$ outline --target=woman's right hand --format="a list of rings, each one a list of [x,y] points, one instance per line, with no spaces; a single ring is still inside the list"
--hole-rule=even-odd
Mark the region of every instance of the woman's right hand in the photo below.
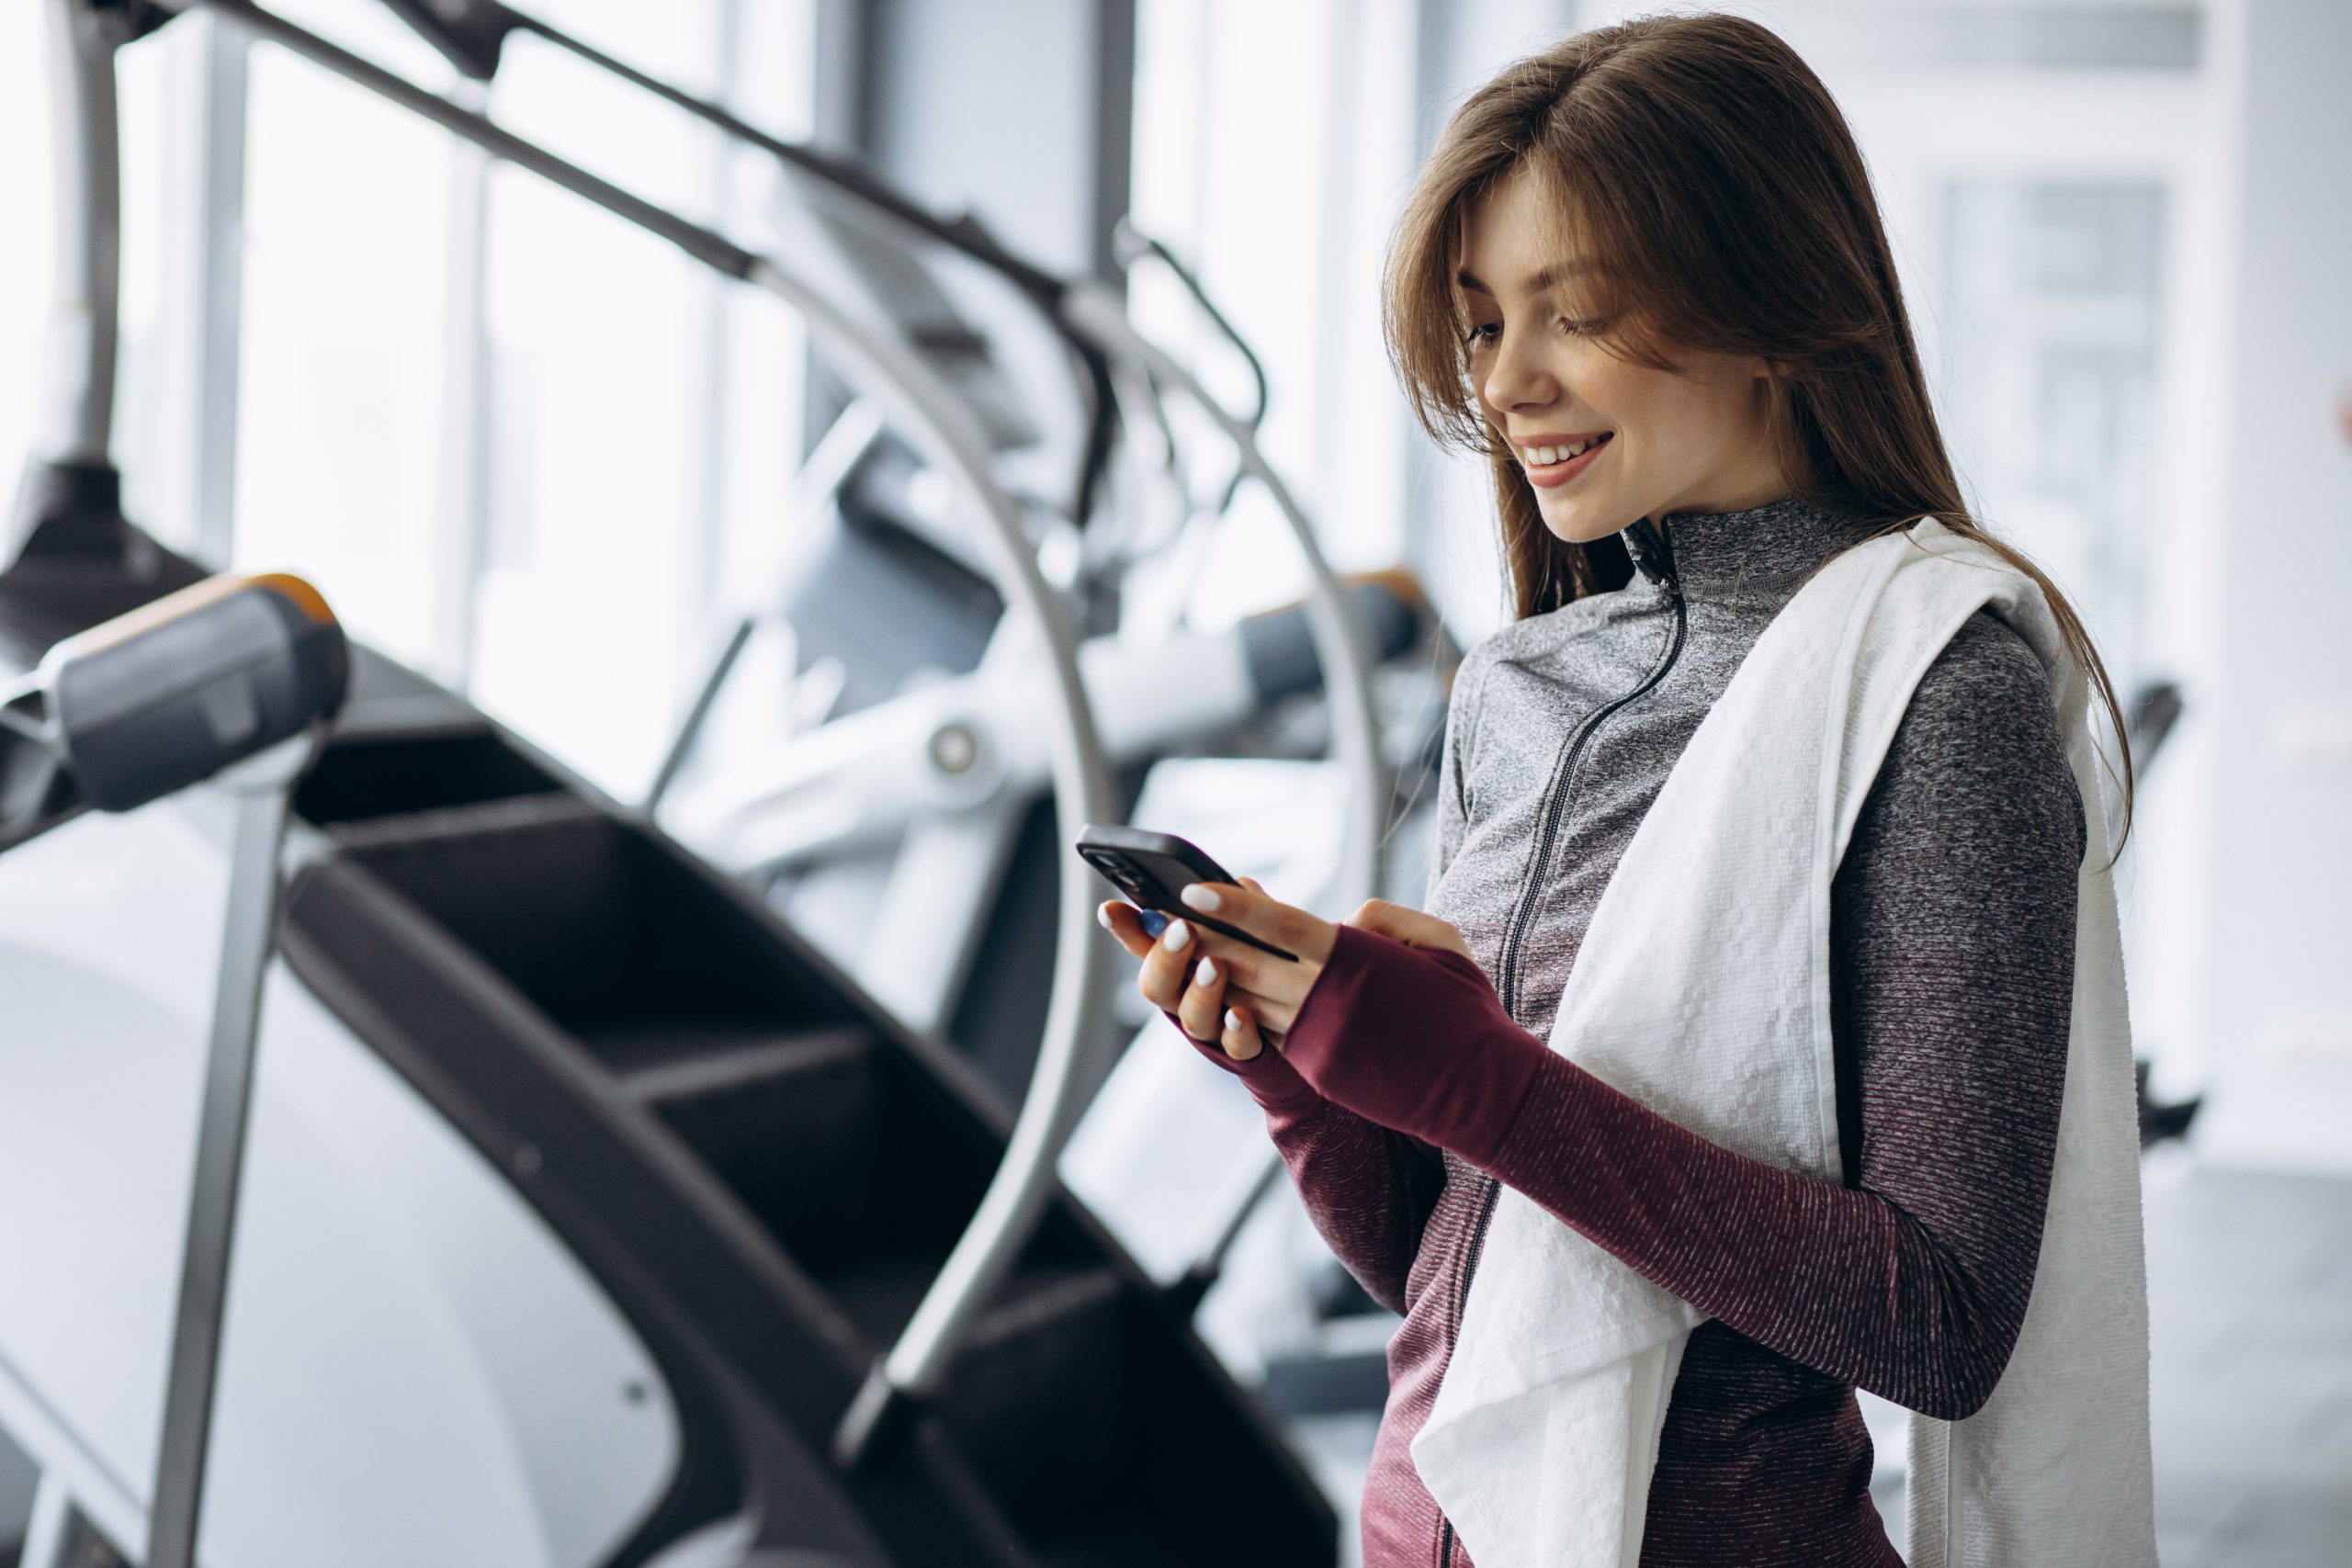
[[[1253,897],[1227,918],[1255,919],[1264,935],[1287,943],[1298,951],[1298,960],[1273,964],[1234,940],[1179,919],[1170,921],[1158,938],[1143,925],[1140,911],[1119,900],[1107,900],[1097,908],[1100,920],[1141,964],[1136,984],[1146,999],[1167,1013],[1196,1043],[1218,1045],[1232,1061],[1252,1061],[1269,1042],[1278,1046],[1329,954],[1333,928],[1307,914],[1271,900],[1256,880],[1244,875],[1238,882]],[[1345,922],[1414,948],[1443,950],[1471,959],[1466,942],[1458,929],[1436,916],[1376,898],[1365,901]],[[1187,888],[1186,904],[1203,889]],[[1263,996],[1249,987],[1262,985]]]
[[[1142,961],[1136,978],[1137,990],[1152,1004],[1170,1015],[1188,1036],[1202,1044],[1216,1043],[1232,1061],[1250,1061],[1259,1055],[1267,1042],[1249,997],[1238,990],[1227,998],[1227,969],[1211,960],[1204,973],[1199,942],[1173,947],[1144,928],[1139,910],[1121,900],[1107,900],[1098,908],[1098,918],[1131,954]],[[1240,881],[1253,891],[1263,892],[1253,879],[1243,877]]]

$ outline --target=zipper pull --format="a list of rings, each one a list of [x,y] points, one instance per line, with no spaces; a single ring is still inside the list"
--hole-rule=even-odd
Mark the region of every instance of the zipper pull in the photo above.
[[[1671,552],[1661,525],[1642,517],[1624,530],[1635,566],[1651,583],[1664,585],[1675,598],[1681,597],[1679,578],[1674,569]]]

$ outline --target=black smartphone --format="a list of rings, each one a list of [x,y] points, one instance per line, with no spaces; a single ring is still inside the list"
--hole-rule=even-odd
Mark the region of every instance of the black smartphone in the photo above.
[[[1084,825],[1075,845],[1078,852],[1145,915],[1145,925],[1155,937],[1172,916],[1215,931],[1287,961],[1295,961],[1297,955],[1182,904],[1181,888],[1196,881],[1238,886],[1238,880],[1197,847],[1181,837],[1130,827]]]

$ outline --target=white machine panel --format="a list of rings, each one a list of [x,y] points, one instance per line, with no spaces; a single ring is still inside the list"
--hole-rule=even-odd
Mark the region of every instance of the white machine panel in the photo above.
[[[594,1281],[491,1166],[278,964],[266,988],[255,1103],[229,1296],[200,1553],[209,1568],[585,1568],[607,1556],[659,1500],[679,1460],[676,1414],[657,1367]],[[135,1557],[143,1545],[194,1147],[198,1091],[226,897],[225,831],[208,831],[202,794],[120,818],[85,818],[0,858],[0,1425],[73,1488],[75,1505]]]

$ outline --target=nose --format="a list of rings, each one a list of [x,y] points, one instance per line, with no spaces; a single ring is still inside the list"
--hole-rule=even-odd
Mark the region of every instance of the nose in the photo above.
[[[1505,332],[1481,389],[1489,405],[1498,412],[1540,410],[1557,400],[1560,389],[1556,378],[1544,365],[1528,333]]]

